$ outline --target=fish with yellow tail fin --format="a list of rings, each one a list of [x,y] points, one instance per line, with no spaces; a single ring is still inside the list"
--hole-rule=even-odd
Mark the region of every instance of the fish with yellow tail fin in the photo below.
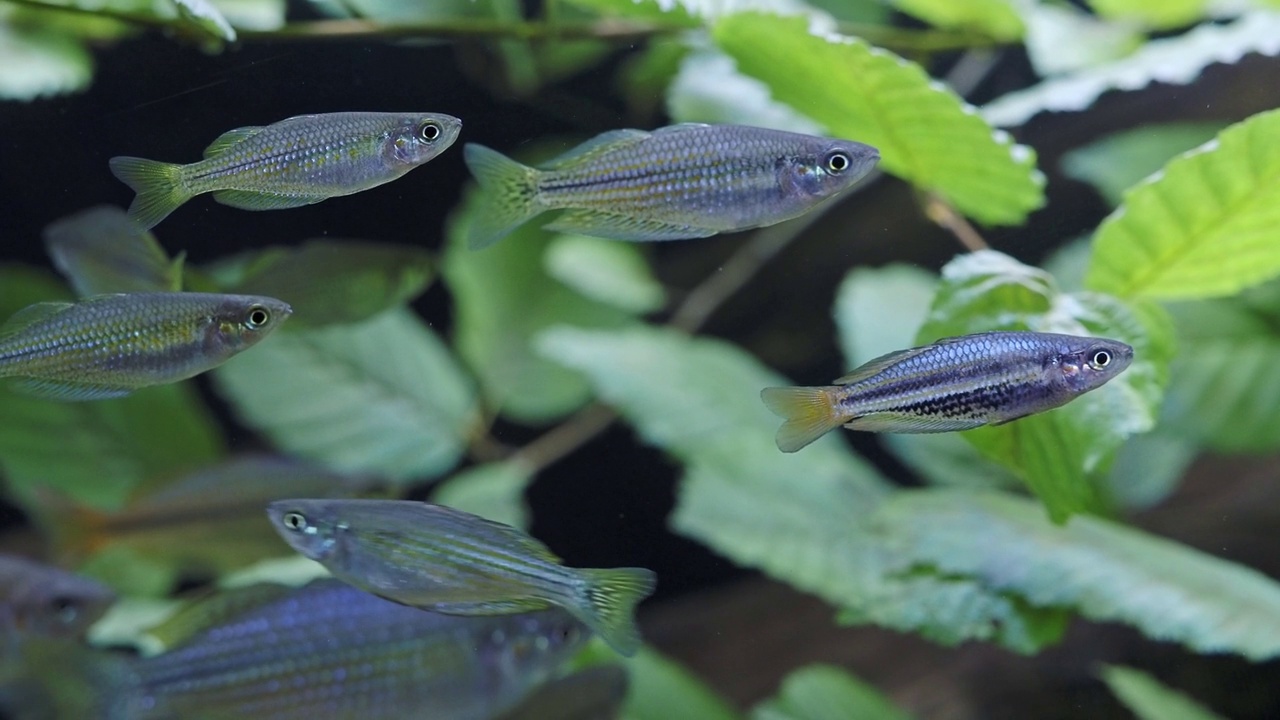
[[[873,360],[826,387],[765,388],[760,397],[773,413],[786,419],[775,438],[780,451],[794,453],[838,426],[870,432],[929,433],[966,430],[985,425],[997,425],[1056,408],[1108,382],[1126,369],[1133,359],[1133,347],[1111,339],[1033,332],[988,332],[940,340],[930,345],[894,352]]]
[[[404,604],[448,614],[469,615],[501,615],[561,606],[623,655],[634,654],[641,639],[633,617],[635,606],[655,590],[656,574],[644,568],[580,569],[566,567],[544,544],[515,528],[437,504],[391,500],[330,500],[300,499],[272,502],[267,514],[282,537],[300,553],[324,565],[335,577],[374,594]]]

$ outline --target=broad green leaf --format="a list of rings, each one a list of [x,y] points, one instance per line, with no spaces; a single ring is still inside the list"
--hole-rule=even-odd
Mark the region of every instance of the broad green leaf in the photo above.
[[[179,16],[187,20],[190,24],[215,38],[229,42],[234,42],[237,36],[235,30],[214,4],[209,0],[172,0],[178,11]]]
[[[282,26],[285,20],[285,0],[209,0],[233,27],[246,30],[263,31],[275,30]]]
[[[87,635],[90,644],[102,647],[134,647],[146,655],[155,654],[163,649],[159,642],[147,635],[147,630],[164,622],[182,607],[182,601],[152,597],[126,597],[113,604],[100,620],[91,627]]]
[[[1062,527],[1051,524],[1033,503],[1002,494],[931,490],[902,492],[881,506],[873,520],[903,574],[935,573],[947,577],[968,578],[993,592],[1042,608],[1069,608],[1094,621],[1127,623],[1152,638],[1180,643],[1199,653],[1232,652],[1256,661],[1280,655],[1280,585],[1258,572],[1168,540],[1098,518],[1078,516]]]
[[[295,330],[365,321],[390,308],[402,306],[423,292],[433,277],[433,257],[426,249],[360,240],[309,240],[296,248],[268,248],[228,262],[224,268],[210,270],[216,276],[223,273],[232,274],[230,267],[244,268],[242,276],[222,287],[225,292],[271,296],[289,302],[295,311],[284,329]]]
[[[154,560],[123,545],[117,545],[106,548],[79,565],[77,572],[102,581],[126,597],[153,598],[166,596],[175,590],[176,571],[173,567],[163,562]]]
[[[670,39],[654,39],[641,51],[630,55],[622,61],[617,74],[615,83],[619,92],[625,100],[629,116],[638,127],[656,124],[658,114],[662,109],[666,90],[678,73],[689,50],[684,43]]]
[[[808,20],[746,13],[721,19],[712,31],[716,43],[737,62],[739,71],[766,82],[776,100],[789,104],[825,126],[830,134],[871,144],[880,150],[882,168],[928,191],[937,192],[965,214],[987,224],[1018,224],[1044,203],[1043,177],[1035,168],[1035,152],[1017,144],[1005,133],[993,130],[977,113],[918,66],[857,39],[831,34],[811,35]]]
[[[1117,698],[1140,720],[1221,720],[1219,716],[1183,694],[1165,686],[1148,674],[1135,669],[1116,665],[1103,666],[1100,675]]]
[[[1025,43],[1027,54],[1037,74],[1047,76],[1077,71],[1117,60],[1139,48],[1146,38],[1139,28],[1127,23],[1106,22],[1070,4],[1052,4],[1045,2],[1023,2],[1019,0],[1020,13],[1026,26]]]
[[[1102,17],[1112,20],[1131,21],[1138,21],[1154,28],[1172,28],[1191,24],[1203,17],[1207,0],[1088,0],[1089,6]]]
[[[1107,494],[1114,505],[1131,511],[1149,508],[1164,500],[1172,492],[1200,451],[1199,446],[1167,427],[1168,412],[1164,412],[1154,431],[1129,438],[1117,453],[1106,481]],[[1167,408],[1170,400],[1166,397],[1163,408]],[[1176,369],[1170,373],[1176,381]]]
[[[477,466],[457,474],[440,484],[433,493],[432,502],[448,506],[498,522],[526,530],[530,522],[530,511],[524,497],[525,490],[532,478],[526,467],[515,461],[506,461]]]
[[[435,477],[452,467],[464,450],[476,416],[474,389],[442,341],[411,312],[396,308],[357,325],[337,326],[275,335],[215,371],[216,384],[243,422],[262,433],[282,450],[345,472],[366,472],[400,482]]]
[[[1121,206],[1101,224],[1095,236],[1095,251],[1086,281],[1088,288],[1121,296],[1166,299],[1188,299],[1230,295],[1280,274],[1280,145],[1273,141],[1280,132],[1280,111],[1268,111],[1223,130],[1216,139],[1169,162],[1164,169],[1127,193]]]
[[[990,330],[1026,330],[1115,338],[1135,347],[1135,360],[1126,371],[1100,388],[1079,397],[1062,407],[1003,425],[983,427],[963,433],[982,453],[1006,466],[1025,481],[1044,502],[1053,519],[1060,521],[1076,512],[1103,510],[1096,483],[1125,439],[1153,428],[1172,353],[1172,330],[1163,309],[1147,303],[1131,307],[1112,297],[1096,293],[1061,294],[1049,274],[991,250],[962,256],[943,269],[943,281],[919,338],[920,342]]]
[[[172,261],[152,234],[129,219],[125,211],[113,206],[100,205],[64,218],[46,227],[44,234],[45,246],[54,264],[81,297],[105,293],[136,292],[174,292],[182,290],[182,260]]]
[[[680,64],[678,73],[667,89],[666,96],[667,111],[674,121],[749,125],[819,135],[824,133],[823,127],[797,110],[772,98],[768,87],[761,81],[738,72],[733,59],[713,49],[704,49],[687,54]]]
[[[93,59],[87,49],[73,37],[36,26],[24,26],[12,25],[0,18],[0,100],[29,100],[81,90],[89,84],[93,71]]]
[[[1075,111],[1087,109],[1099,96],[1110,90],[1138,90],[1156,82],[1179,85],[1194,82],[1204,68],[1214,63],[1235,63],[1250,52],[1273,56],[1280,53],[1280,13],[1256,11],[1224,25],[1206,24],[1180,36],[1150,41],[1126,58],[1044,81],[1027,89],[1011,92],[982,107],[982,116],[996,126],[1008,127],[1020,125],[1039,113],[1047,111]]]
[[[543,257],[557,235],[539,229],[537,220],[520,228],[497,245],[477,252],[466,247],[467,226],[478,206],[474,189],[448,223],[449,242],[441,269],[455,301],[454,345],[478,378],[488,406],[510,418],[527,423],[545,422],[570,412],[589,400],[589,389],[578,375],[536,355],[530,345],[534,336],[547,327],[562,323],[588,327],[618,327],[633,321],[630,314],[615,307],[593,301],[547,275]]]
[[[1011,0],[889,0],[889,4],[906,13],[937,27],[977,31],[997,40],[1014,41],[1021,39],[1024,32],[1024,25]]]
[[[621,716],[621,720],[738,720],[739,716],[726,701],[718,696],[699,679],[682,666],[646,645],[632,658],[621,658],[598,641],[587,646],[577,661],[578,665],[592,667],[604,664],[621,664],[626,668],[629,679],[629,688]]]
[[[1148,125],[1114,134],[1069,152],[1061,158],[1063,173],[1074,179],[1094,185],[1105,199],[1114,206],[1121,202],[1124,192],[1145,178],[1157,172],[1174,156],[1197,147],[1210,140],[1223,128],[1223,123],[1207,122],[1179,122]]]
[[[827,665],[812,665],[792,672],[783,682],[778,696],[757,706],[751,713],[752,720],[846,720],[853,717],[862,720],[907,720],[911,717],[872,686],[852,676],[841,668]]]
[[[566,235],[555,238],[547,249],[543,259],[548,275],[589,298],[632,313],[643,314],[660,309],[665,303],[665,291],[652,274],[642,251],[636,245],[577,235]]]

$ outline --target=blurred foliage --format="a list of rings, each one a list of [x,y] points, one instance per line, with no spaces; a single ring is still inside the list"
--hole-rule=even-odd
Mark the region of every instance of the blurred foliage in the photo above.
[[[785,679],[777,697],[758,706],[752,712],[752,720],[840,720],[844,718],[855,717],[866,720],[909,720],[910,716],[897,708],[872,687],[835,667],[816,665],[797,670]]]
[[[1140,720],[1219,720],[1219,716],[1178,692],[1164,686],[1147,674],[1132,668],[1120,666],[1107,666],[1102,669],[1101,674],[1103,679],[1126,707]]]

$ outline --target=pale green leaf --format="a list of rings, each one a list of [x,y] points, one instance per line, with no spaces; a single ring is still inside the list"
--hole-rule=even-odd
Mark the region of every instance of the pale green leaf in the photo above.
[[[1019,0],[1020,12],[1026,27],[1025,48],[1033,67],[1040,76],[1047,76],[1082,70],[1086,68],[1117,60],[1136,50],[1146,39],[1144,34],[1131,24],[1106,22],[1070,4],[1054,4],[1039,1],[1023,2]]]
[[[178,9],[179,16],[185,19],[194,27],[198,28],[216,38],[229,42],[234,42],[237,36],[235,30],[214,4],[209,0],[171,0]]]
[[[532,478],[526,467],[515,461],[508,461],[481,465],[456,474],[439,485],[433,492],[432,502],[451,507],[511,526],[527,530],[530,522],[530,511],[524,497],[525,490]]]
[[[239,276],[223,284],[222,291],[270,296],[288,302],[295,311],[283,329],[291,331],[337,324],[346,324],[364,321],[390,308],[401,306],[421,294],[432,280],[434,260],[429,252],[422,248],[357,240],[315,239],[294,248],[271,247],[225,262],[208,270],[215,277]]]
[[[265,435],[280,449],[342,471],[365,472],[401,482],[438,476],[452,467],[464,450],[476,417],[474,389],[442,341],[411,312],[395,308],[360,324],[278,334],[222,366],[215,373],[216,384],[243,422]]]
[[[857,39],[831,34],[811,35],[808,20],[746,13],[721,19],[713,30],[714,40],[737,62],[739,71],[766,82],[776,100],[789,104],[825,126],[830,134],[871,144],[880,150],[882,168],[928,191],[937,192],[965,214],[988,224],[1018,224],[1044,203],[1043,178],[1035,167],[1035,152],[1017,144],[1005,133],[994,130],[948,88],[930,79],[922,67]]]
[[[1224,123],[1206,122],[1181,122],[1148,125],[1114,134],[1069,152],[1061,158],[1063,173],[1077,180],[1094,185],[1105,199],[1113,206],[1120,204],[1124,192],[1145,178],[1158,171],[1174,156],[1197,147],[1210,140],[1223,128]]]
[[[962,256],[944,268],[942,285],[919,337],[920,342],[990,330],[1027,330],[1119,339],[1135,347],[1135,359],[1129,368],[1104,386],[1079,397],[1062,407],[1003,425],[983,427],[963,433],[982,453],[1006,466],[1025,481],[1045,503],[1051,516],[1061,521],[1074,512],[1102,510],[1102,501],[1096,483],[1125,439],[1153,428],[1172,353],[1172,330],[1162,309],[1146,303],[1131,307],[1112,297],[1096,293],[1061,294],[1049,274],[991,250]]]
[[[112,545],[97,553],[78,566],[77,572],[104,582],[126,597],[163,597],[174,591],[174,584],[177,574],[174,567],[164,562],[151,558],[124,545]]]
[[[831,19],[803,0],[569,0],[572,4],[611,16],[651,20],[664,20],[694,26],[698,24],[696,19],[712,20],[740,13],[755,11],[776,13],[782,15],[805,15],[825,22]]]
[[[1205,15],[1207,0],[1087,0],[1090,7],[1101,16],[1110,20],[1137,21],[1155,28],[1170,28],[1183,26],[1193,23]]]
[[[545,328],[562,323],[588,327],[617,327],[633,321],[629,312],[591,300],[549,276],[544,269],[544,254],[557,235],[541,230],[535,222],[517,229],[499,244],[479,252],[467,248],[466,241],[470,219],[479,206],[474,191],[469,193],[462,207],[448,223],[449,241],[441,270],[454,298],[455,318],[454,345],[477,376],[488,406],[508,417],[530,423],[545,422],[570,412],[589,400],[589,389],[578,375],[533,353],[532,338]]]
[[[145,655],[155,654],[163,649],[160,643],[147,635],[147,630],[164,622],[182,607],[183,603],[178,600],[149,597],[126,597],[115,603],[100,620],[91,627],[87,635],[88,641],[93,645],[107,647],[132,647],[139,650]]]
[[[233,27],[246,30],[263,31],[276,30],[284,24],[286,12],[285,0],[209,0]]]
[[[633,313],[642,314],[660,309],[665,303],[665,290],[653,276],[643,253],[637,245],[610,241],[605,239],[575,235],[566,235],[555,238],[547,249],[543,259],[548,275],[589,298]]]
[[[792,672],[783,682],[778,696],[757,706],[751,713],[752,720],[847,720],[854,717],[860,720],[907,720],[911,717],[899,708],[872,686],[854,677],[840,668],[827,665],[812,665]]]
[[[713,49],[703,49],[686,55],[680,64],[678,73],[666,90],[667,111],[674,121],[748,125],[818,135],[823,134],[824,128],[795,109],[772,98],[768,87],[761,81],[738,72],[733,59]]]
[[[1121,702],[1140,720],[1221,720],[1219,716],[1181,693],[1165,686],[1148,674],[1135,669],[1116,665],[1109,665],[1102,668],[1101,677]]]
[[[597,641],[587,646],[577,664],[590,667],[606,664],[620,664],[625,667],[629,678],[629,687],[620,720],[739,720],[739,716],[726,701],[718,696],[698,678],[685,668],[646,645],[630,658],[619,658],[616,653]]]
[[[67,93],[84,89],[90,82],[93,71],[93,59],[87,49],[75,38],[37,26],[16,26],[0,20],[0,99],[32,100],[36,98]]]
[[[1106,481],[1107,493],[1116,506],[1130,510],[1146,509],[1164,500],[1177,486],[1188,468],[1199,453],[1200,447],[1166,426],[1168,413],[1164,412],[1154,431],[1129,438],[1117,453]],[[1173,378],[1177,378],[1176,369],[1170,372]],[[1164,408],[1168,407],[1169,401],[1166,397]]]
[[[1123,204],[1102,223],[1095,236],[1095,250],[1086,283],[1089,288],[1125,297],[1147,297],[1161,299],[1189,299],[1228,295],[1280,275],[1280,145],[1273,140],[1280,132],[1280,110],[1258,114],[1221,132],[1217,138],[1178,158],[1126,194]]]
[[[999,593],[1041,608],[1071,608],[1094,621],[1126,623],[1155,639],[1180,643],[1200,653],[1232,652],[1257,661],[1280,655],[1280,585],[1258,572],[1168,540],[1097,518],[1079,515],[1064,526],[1054,526],[1033,503],[1002,494],[933,490],[901,492],[880,507],[873,520],[903,574],[936,573],[946,577],[970,578],[992,593]]]
[[[47,226],[44,232],[45,247],[54,264],[81,297],[105,293],[136,292],[174,292],[182,289],[182,263],[172,261],[153,235],[129,219],[125,211],[113,206],[100,205],[69,216]]]
[[[1137,90],[1156,82],[1179,85],[1187,84],[1196,79],[1204,68],[1214,63],[1235,63],[1249,53],[1280,55],[1280,12],[1250,12],[1234,22],[1223,25],[1206,24],[1180,36],[1150,41],[1126,58],[1044,81],[1030,88],[1009,93],[985,105],[981,114],[992,124],[1005,127],[1021,125],[1041,111],[1074,111],[1086,109],[1102,94],[1110,90]]]
[[[623,60],[617,74],[615,84],[625,100],[629,116],[640,126],[656,124],[658,114],[662,109],[667,89],[679,71],[689,50],[685,43],[670,39],[654,39],[640,52],[631,54]]]
[[[889,0],[889,4],[901,11],[941,28],[977,31],[1000,41],[1014,41],[1023,38],[1024,25],[1011,0]]]

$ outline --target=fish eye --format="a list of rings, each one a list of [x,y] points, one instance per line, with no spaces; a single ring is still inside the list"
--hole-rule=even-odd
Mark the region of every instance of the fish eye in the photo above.
[[[1110,352],[1105,350],[1096,350],[1092,357],[1091,364],[1099,368],[1103,368],[1110,364],[1112,357]]]
[[[825,160],[826,169],[833,173],[841,173],[847,170],[851,165],[851,159],[846,153],[839,151],[835,151],[828,155]]]
[[[442,131],[441,127],[435,122],[429,121],[422,124],[419,129],[419,137],[426,142],[433,142],[441,135]]]
[[[282,518],[282,524],[288,529],[295,531],[302,531],[306,529],[308,525],[306,517],[302,513],[295,511],[291,511],[284,514]]]
[[[58,596],[51,599],[50,606],[59,620],[65,623],[69,623],[75,620],[78,614],[75,601],[68,597],[62,596]]]
[[[246,319],[246,325],[251,329],[258,329],[266,325],[270,320],[270,314],[263,306],[254,306],[250,309]]]

